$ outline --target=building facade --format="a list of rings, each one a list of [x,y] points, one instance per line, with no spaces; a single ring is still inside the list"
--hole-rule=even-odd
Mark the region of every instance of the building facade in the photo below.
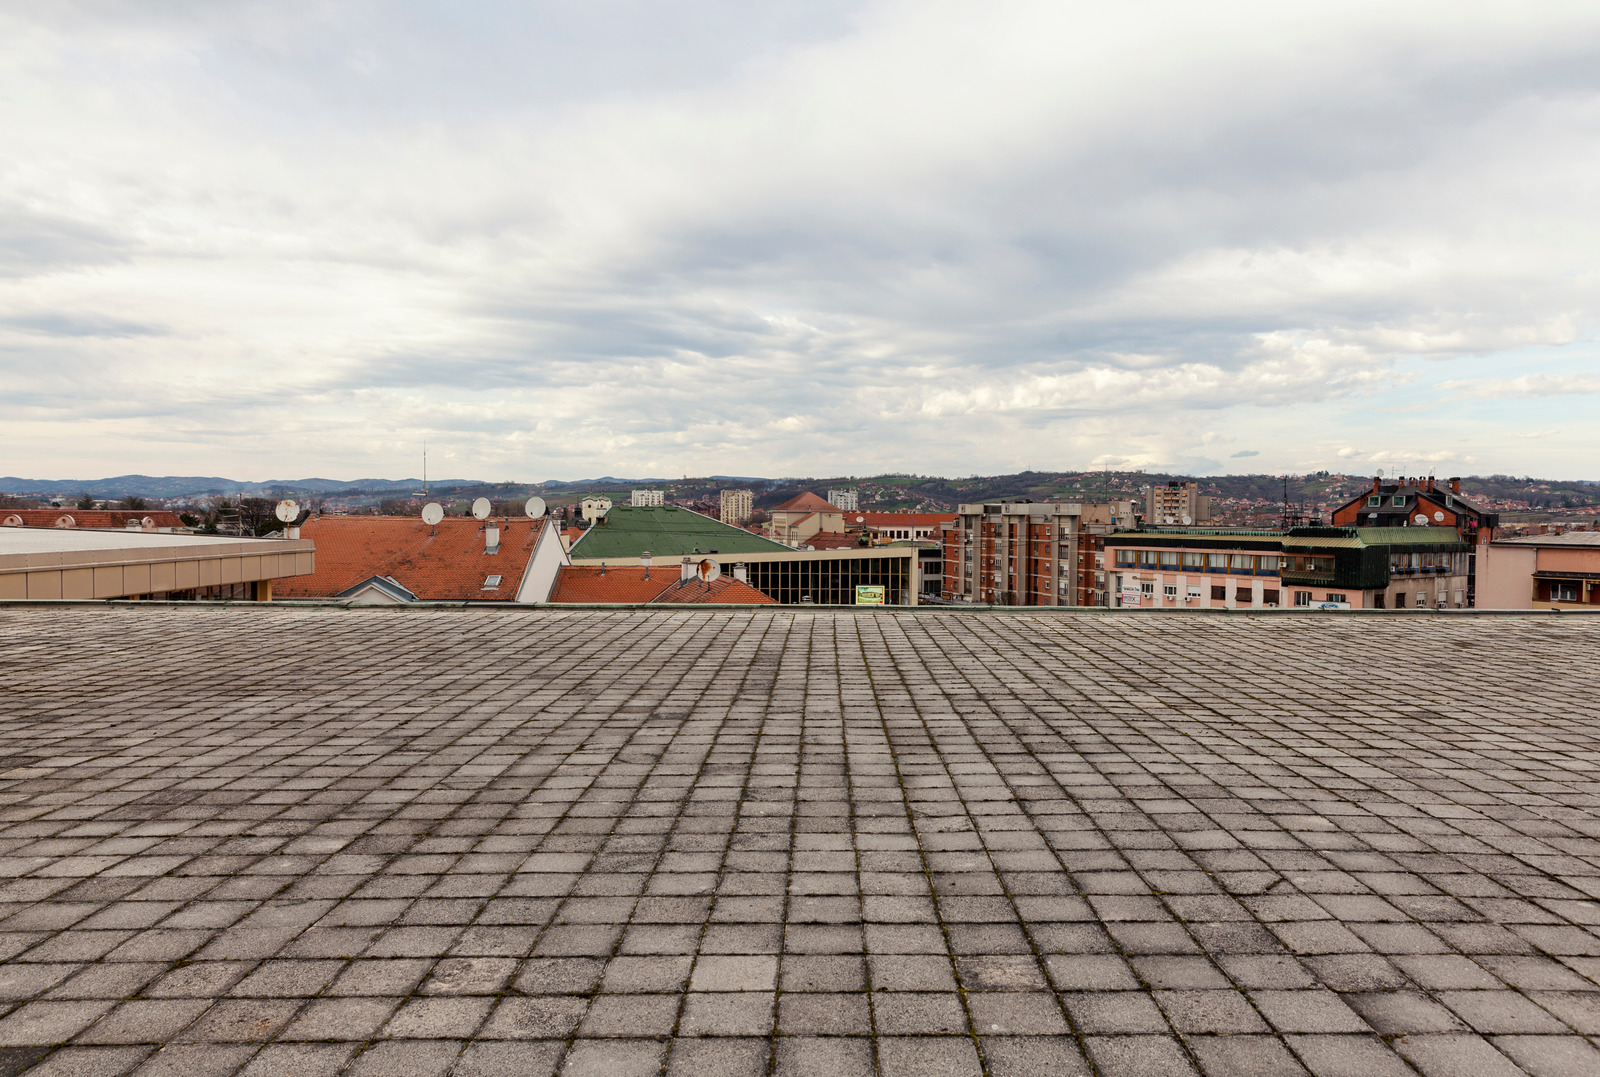
[[[859,510],[859,495],[857,490],[851,489],[829,489],[826,496],[827,501],[843,512],[855,512]]]
[[[630,498],[630,505],[636,507],[651,507],[665,505],[665,494],[664,490],[639,489],[631,491]]]
[[[722,523],[738,526],[747,523],[753,514],[753,493],[749,490],[723,490],[720,494],[720,507],[719,518]]]
[[[1134,502],[1124,501],[1108,503],[1000,503],[960,505],[955,520],[941,526],[945,600],[1003,605],[1108,606],[1103,540],[1117,530],[1134,527]]]
[[[872,543],[912,540],[938,541],[942,526],[955,520],[955,513],[916,513],[858,512],[844,514],[844,526],[847,531],[861,533]]]
[[[808,543],[811,538],[820,533],[844,534],[844,514],[836,506],[810,492],[805,492],[773,508],[768,531],[773,540],[794,547]]]
[[[1281,531],[1241,531],[1167,528],[1119,533],[1105,539],[1110,578],[1111,605],[1123,608],[1212,608],[1341,607],[1379,609],[1465,608],[1467,601],[1467,564],[1470,548],[1452,528],[1354,528],[1308,527]]]
[[[1170,481],[1163,485],[1150,487],[1146,492],[1144,513],[1146,525],[1157,525],[1200,526],[1209,523],[1211,516],[1210,498],[1199,493],[1198,483]]]
[[[1475,607],[1479,556],[1481,548],[1492,542],[1499,521],[1498,514],[1486,510],[1462,494],[1460,477],[1448,478],[1442,488],[1437,479],[1430,477],[1402,477],[1386,483],[1381,477],[1374,477],[1370,490],[1334,510],[1331,521],[1336,526],[1363,528],[1445,527],[1454,529],[1469,547],[1466,560],[1466,605]]]
[[[1492,609],[1594,609],[1600,605],[1600,531],[1575,531],[1562,534],[1551,534],[1502,539],[1478,548],[1479,570],[1478,606]]]

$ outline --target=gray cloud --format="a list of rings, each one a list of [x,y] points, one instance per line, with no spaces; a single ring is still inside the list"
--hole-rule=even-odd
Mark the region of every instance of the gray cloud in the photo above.
[[[0,353],[9,403],[35,416],[28,440],[40,468],[66,451],[122,463],[137,443],[140,470],[186,470],[197,445],[244,473],[280,474],[299,451],[320,470],[400,471],[423,436],[457,454],[456,470],[543,477],[570,473],[961,471],[1183,460],[1211,468],[1216,434],[1246,437],[1273,468],[1334,465],[1349,427],[1383,406],[1395,453],[1449,452],[1416,397],[1441,403],[1588,392],[1583,375],[1437,376],[1421,366],[1584,347],[1594,319],[1600,12],[1576,3],[1509,11],[1494,4],[1180,4],[730,3],[651,4],[67,3],[0,17],[0,111],[22,167],[0,172]],[[1529,461],[1584,443],[1504,441]]]

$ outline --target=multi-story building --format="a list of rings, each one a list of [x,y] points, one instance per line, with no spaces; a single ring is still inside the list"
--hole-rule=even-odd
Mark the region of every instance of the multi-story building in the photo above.
[[[832,504],[807,491],[779,505],[771,511],[770,536],[776,541],[792,547],[811,542],[812,538],[820,533],[843,535],[845,531],[842,511]]]
[[[747,523],[753,514],[753,493],[749,490],[723,490],[720,494],[720,509],[719,518],[721,522],[737,526]]]
[[[858,512],[844,514],[845,531],[860,532],[872,543],[907,540],[938,540],[940,528],[955,519],[955,513],[919,513]]]
[[[1389,483],[1375,476],[1370,490],[1334,510],[1331,521],[1335,526],[1369,528],[1445,527],[1455,529],[1468,547],[1466,566],[1467,606],[1475,606],[1478,550],[1492,541],[1499,514],[1490,512],[1462,495],[1460,477],[1450,477],[1444,490],[1433,477],[1397,478]]]
[[[640,489],[631,491],[630,500],[630,505],[636,507],[649,507],[660,506],[665,503],[665,490]]]
[[[1178,525],[1182,526],[1203,525],[1211,520],[1211,505],[1209,496],[1200,495],[1198,483],[1170,481],[1164,485],[1147,488],[1145,500],[1145,524],[1150,525]]]
[[[1483,608],[1506,609],[1593,609],[1600,604],[1600,531],[1583,531],[1498,539],[1491,544],[1479,547],[1479,576],[1478,605]]]
[[[859,510],[859,495],[857,490],[851,489],[829,489],[826,497],[827,501],[843,512],[855,512]]]
[[[1104,538],[1119,528],[1130,529],[1135,525],[1133,501],[1105,503],[1042,503],[1022,502],[960,505],[955,521],[942,525],[944,596],[947,600],[1006,605],[1107,606]]]
[[[1166,528],[1121,532],[1104,539],[1109,560],[1111,605],[1121,607],[1213,608],[1336,607],[1391,609],[1426,608],[1464,608],[1468,602],[1467,571],[1470,547],[1453,528],[1419,526],[1408,528],[1303,527],[1282,531],[1244,531]]]

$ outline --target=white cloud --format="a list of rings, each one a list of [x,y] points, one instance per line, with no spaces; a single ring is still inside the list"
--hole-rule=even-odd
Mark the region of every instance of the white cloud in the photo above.
[[[1600,10],[1586,4],[948,3],[595,4],[117,3],[108,0],[0,14],[0,119],[9,135],[0,173],[0,371],[15,433],[9,468],[25,472],[228,470],[247,478],[314,470],[348,475],[407,471],[423,437],[454,452],[463,472],[528,477],[608,473],[952,471],[1207,460],[1219,428],[1260,447],[1262,465],[1342,458],[1323,425],[1336,410],[1597,391],[1593,377],[1534,374],[1422,384],[1414,361],[1574,347],[1594,324],[1600,166]],[[1391,444],[1427,443],[1426,411],[1392,410]]]

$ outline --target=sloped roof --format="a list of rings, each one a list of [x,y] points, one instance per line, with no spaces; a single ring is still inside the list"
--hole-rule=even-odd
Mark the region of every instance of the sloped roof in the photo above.
[[[139,510],[109,510],[103,509],[87,510],[66,507],[41,509],[0,509],[0,518],[13,515],[20,517],[27,527],[52,527],[61,516],[71,516],[77,528],[95,529],[124,528],[128,520],[140,521],[149,516],[157,527],[184,527],[176,512],[161,509]]]
[[[316,542],[316,571],[312,575],[288,578],[275,585],[275,595],[288,598],[336,596],[374,576],[388,576],[424,601],[478,600],[483,601],[514,601],[546,518],[491,521],[501,528],[498,553],[486,555],[480,521],[465,517],[447,517],[433,529],[416,517],[321,516],[301,525],[301,537]],[[500,576],[497,586],[484,588],[490,576]]]
[[[571,557],[575,559],[634,561],[647,550],[655,557],[677,559],[696,552],[705,557],[715,549],[719,557],[741,553],[784,552],[788,547],[694,512],[675,506],[634,506],[616,505],[608,512],[603,522],[597,522],[572,546]]]
[[[775,600],[741,581],[725,576],[709,584],[696,580],[683,581],[672,565],[652,567],[648,580],[642,566],[607,566],[602,573],[600,566],[569,566],[561,569],[549,600],[553,603],[728,603],[775,604]]]
[[[859,532],[819,532],[802,540],[802,544],[810,547],[815,550],[830,549],[855,548],[861,545],[861,536]]]
[[[842,511],[830,502],[808,491],[800,494],[772,510],[787,512],[798,511],[838,513]]]

